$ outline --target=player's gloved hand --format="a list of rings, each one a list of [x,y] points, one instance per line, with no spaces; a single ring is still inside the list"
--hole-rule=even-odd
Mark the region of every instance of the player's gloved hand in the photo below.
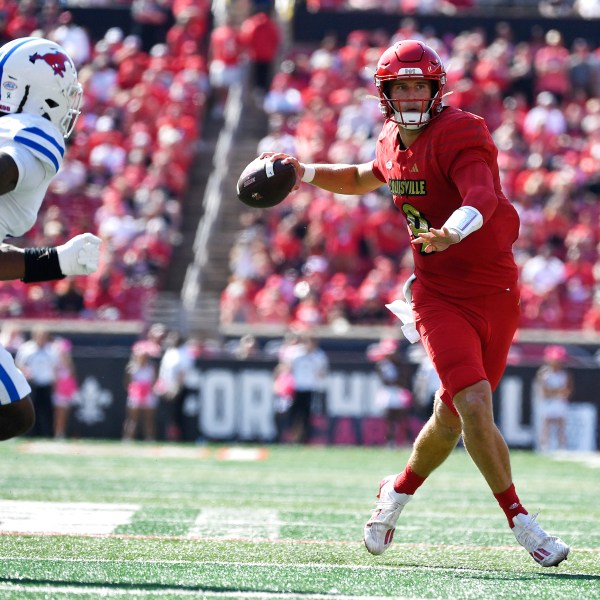
[[[99,263],[101,239],[90,233],[85,233],[76,236],[64,244],[56,248],[60,267],[63,275],[87,275],[93,273],[98,269]]]

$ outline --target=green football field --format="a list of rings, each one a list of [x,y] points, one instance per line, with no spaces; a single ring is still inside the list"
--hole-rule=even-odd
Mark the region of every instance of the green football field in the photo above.
[[[560,536],[573,547],[568,560],[557,568],[541,569],[517,544],[500,509],[467,455],[460,448],[423,486],[401,516],[392,547],[381,557],[370,556],[362,545],[362,526],[370,515],[380,478],[403,467],[409,451],[366,448],[216,446],[124,444],[117,442],[64,442],[21,440],[0,444],[0,599],[194,598],[369,599],[387,598],[600,600],[600,454],[540,456],[525,452],[512,453],[517,492],[530,512],[539,512],[542,526]]]

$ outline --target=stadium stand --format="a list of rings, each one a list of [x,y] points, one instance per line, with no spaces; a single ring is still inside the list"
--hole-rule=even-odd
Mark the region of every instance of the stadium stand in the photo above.
[[[174,2],[171,8],[157,6],[154,16],[131,7],[132,29],[141,34],[126,34],[120,27],[109,27],[99,39],[92,39],[87,28],[77,25],[71,12],[50,1],[44,3],[4,2],[6,19],[4,41],[19,35],[40,35],[59,41],[73,54],[85,92],[83,113],[68,151],[64,167],[51,185],[36,227],[22,240],[23,245],[55,245],[84,230],[97,231],[104,241],[103,263],[95,276],[72,281],[66,288],[64,282],[27,286],[19,282],[4,282],[0,316],[52,319],[65,316],[107,321],[144,320],[153,297],[164,287],[174,252],[182,241],[185,194],[189,191],[190,178],[202,136],[202,125],[208,92],[205,40],[209,5],[199,2]]]
[[[70,316],[88,320],[155,320],[157,299],[171,298],[176,308],[200,315],[190,328],[228,327],[237,325],[286,327],[324,325],[345,333],[355,325],[389,326],[395,323],[382,304],[398,295],[412,264],[406,241],[394,234],[401,225],[385,190],[363,197],[339,199],[306,185],[275,210],[243,211],[224,172],[215,183],[215,160],[227,134],[237,162],[228,164],[231,172],[268,147],[288,150],[306,160],[361,161],[370,159],[381,122],[369,72],[382,49],[400,37],[421,37],[436,48],[450,64],[449,103],[484,115],[499,147],[504,187],[522,215],[522,233],[516,249],[523,276],[523,328],[600,331],[600,244],[598,189],[600,122],[600,53],[586,21],[578,21],[581,35],[562,36],[562,19],[576,18],[584,3],[575,3],[568,14],[545,22],[538,17],[546,11],[565,12],[568,3],[480,1],[405,3],[402,15],[389,12],[384,27],[361,28],[375,18],[366,2],[300,2],[290,23],[290,3],[278,3],[285,44],[267,95],[232,93],[239,103],[224,116],[211,114],[207,47],[212,25],[207,2],[137,3],[138,10],[156,4],[155,14],[131,11],[126,27],[109,27],[99,36],[89,36],[85,13],[50,0],[43,3],[3,1],[3,41],[32,33],[59,38],[77,57],[87,101],[64,166],[52,186],[38,224],[22,244],[55,244],[91,226],[107,241],[106,260],[96,276],[71,282],[26,286],[18,282],[0,283],[0,316],[53,319]],[[537,25],[528,28],[514,20],[461,29],[440,29],[438,20],[450,16],[486,13],[532,15]],[[336,11],[342,19],[338,36],[320,32],[331,19],[307,28],[303,20],[322,11]],[[238,25],[249,11],[247,3],[214,3],[215,15],[229,6]],[[428,6],[431,12],[427,28],[405,14],[419,17]],[[319,40],[298,37],[298,28]]]
[[[419,28],[414,19],[403,18],[391,36],[382,30],[351,30],[345,39],[325,35],[319,44],[297,44],[289,48],[262,106],[270,117],[270,131],[257,143],[257,150],[287,150],[307,162],[360,162],[370,160],[381,122],[376,101],[368,98],[374,65],[382,49],[399,39],[418,37],[437,49],[449,66],[448,103],[484,116],[499,148],[504,189],[521,214],[522,230],[515,248],[523,279],[523,328],[597,331],[600,288],[600,205],[597,200],[599,163],[598,155],[600,51],[593,41],[579,36],[566,43],[557,21],[550,21],[547,29],[535,26],[528,37],[518,36],[507,22],[498,23],[491,36],[481,28],[441,34],[430,26]],[[400,296],[402,283],[411,271],[411,253],[395,233],[402,225],[389,207],[391,198],[386,190],[362,197],[342,198],[306,185],[279,206],[262,212],[251,211],[242,217],[246,222],[231,252],[230,279],[221,299],[221,322],[226,328],[238,324],[302,327],[327,326],[343,332],[357,324],[390,325],[394,318],[382,305]],[[308,10],[320,11],[313,3]]]

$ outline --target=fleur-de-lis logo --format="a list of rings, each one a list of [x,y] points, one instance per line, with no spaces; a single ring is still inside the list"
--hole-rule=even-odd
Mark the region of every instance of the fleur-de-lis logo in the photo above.
[[[74,400],[74,405],[78,407],[76,413],[77,419],[87,425],[91,425],[105,421],[105,414],[106,410],[113,402],[113,393],[109,390],[103,389],[97,379],[93,377],[87,377],[82,384]]]

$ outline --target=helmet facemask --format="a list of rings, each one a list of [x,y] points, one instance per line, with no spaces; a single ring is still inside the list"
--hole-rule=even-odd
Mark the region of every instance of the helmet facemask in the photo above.
[[[431,97],[424,99],[409,98],[403,99],[391,99],[388,91],[393,81],[407,79],[400,77],[382,83],[382,89],[380,92],[380,109],[383,115],[389,118],[405,129],[410,130],[417,130],[423,127],[435,116],[440,112],[442,108],[440,88],[436,81],[428,80],[433,82],[433,88]],[[411,105],[409,110],[403,110],[403,105]],[[415,110],[415,106],[420,107]],[[435,108],[435,114],[432,113]]]
[[[46,93],[46,90],[42,88],[29,89],[28,95],[22,107],[21,112],[39,114],[53,123],[65,138],[69,137],[73,130],[80,113],[83,96],[82,86],[77,82],[72,82],[60,87],[51,94]]]

